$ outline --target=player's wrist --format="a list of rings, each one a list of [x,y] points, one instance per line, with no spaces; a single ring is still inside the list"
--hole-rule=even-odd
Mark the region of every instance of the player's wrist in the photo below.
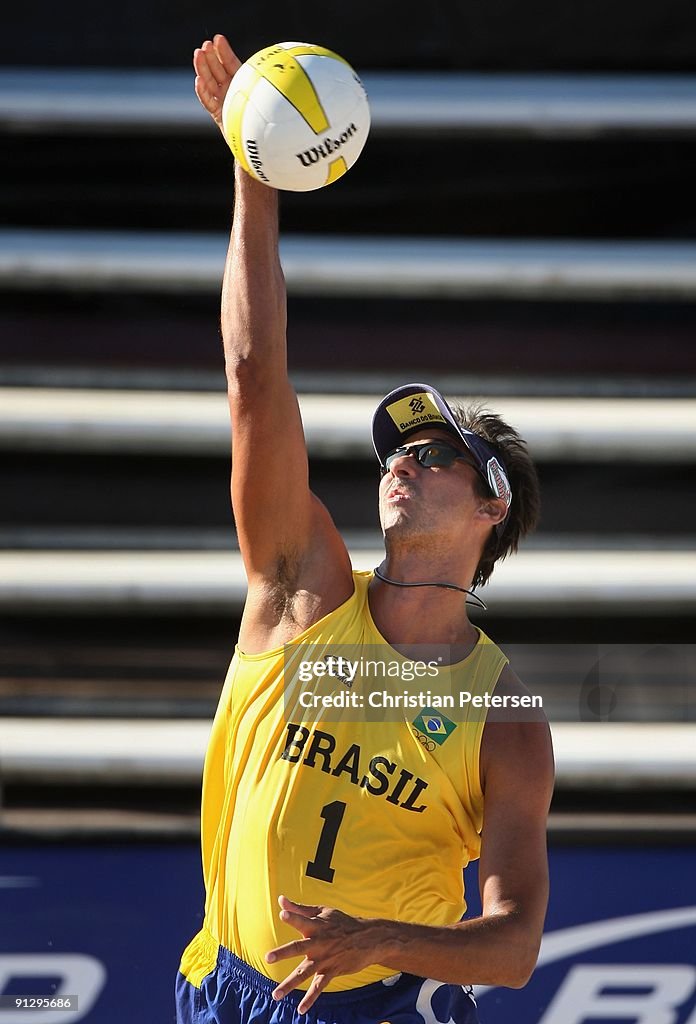
[[[388,967],[393,966],[394,962],[399,959],[399,950],[403,948],[403,936],[400,940],[399,922],[379,919],[363,919],[364,931],[361,937],[365,948],[370,950],[372,954],[371,962]]]
[[[234,164],[235,190],[241,190],[246,195],[258,197],[258,201],[269,203],[273,206],[277,201],[278,190],[260,182],[244,169],[241,163],[235,159]]]

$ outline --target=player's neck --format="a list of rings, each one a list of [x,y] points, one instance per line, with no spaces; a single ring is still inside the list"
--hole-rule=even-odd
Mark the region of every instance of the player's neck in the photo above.
[[[471,572],[452,561],[449,565],[419,558],[401,558],[390,555],[378,566],[381,579],[376,577],[370,589],[370,608],[376,626],[387,641],[393,646],[413,644],[444,644],[471,647],[478,639],[478,632],[469,620],[466,607],[467,595],[463,592],[435,585],[412,587],[399,586],[400,583],[454,584],[465,589],[470,589]],[[459,656],[451,660],[460,660]]]

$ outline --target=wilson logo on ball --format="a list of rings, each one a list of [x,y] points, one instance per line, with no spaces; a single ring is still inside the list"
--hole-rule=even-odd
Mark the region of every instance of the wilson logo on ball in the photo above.
[[[350,124],[338,138],[332,139],[328,137],[324,138],[322,143],[303,153],[296,154],[303,166],[308,167],[317,162],[320,158],[325,159],[346,143],[358,130],[355,124]]]
[[[224,101],[222,114],[224,134],[238,162],[254,178],[278,189],[305,191],[317,189],[338,179],[355,163],[366,141],[370,124],[369,106],[363,85],[349,64],[340,56],[321,46],[286,41],[261,50],[242,65],[233,78]]]
[[[255,140],[246,140],[246,148],[249,161],[257,176],[265,183],[270,183],[263,170],[263,165],[259,155],[258,147]]]

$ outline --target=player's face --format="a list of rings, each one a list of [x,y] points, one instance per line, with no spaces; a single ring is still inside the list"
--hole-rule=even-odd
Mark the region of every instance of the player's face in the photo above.
[[[482,501],[477,488],[477,472],[465,446],[446,432],[429,428],[409,436],[403,447],[387,460],[388,468],[381,481],[379,493],[380,520],[385,534],[395,530],[399,533],[429,535],[451,533],[461,542],[461,534],[469,516],[473,516]],[[461,454],[449,465],[436,464],[448,459],[429,458],[429,453],[421,448],[424,442],[441,443]]]

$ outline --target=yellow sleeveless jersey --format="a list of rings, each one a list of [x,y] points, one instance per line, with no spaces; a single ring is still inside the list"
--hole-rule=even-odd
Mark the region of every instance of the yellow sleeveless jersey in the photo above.
[[[468,706],[449,712],[425,706],[391,711],[378,722],[357,711],[306,712],[287,692],[287,654],[297,650],[319,662],[338,644],[358,650],[389,652],[391,663],[407,661],[381,637],[371,617],[367,595],[372,573],[356,571],[354,595],[283,648],[256,655],[235,653],[222,691],[205,760],[202,806],[202,853],[206,898],[205,926],[183,953],[181,971],[194,986],[214,968],[218,944],[225,946],[256,970],[280,982],[300,960],[266,964],[264,953],[299,936],[296,931],[279,920],[277,897],[282,894],[300,903],[329,905],[350,914],[438,925],[455,924],[466,912],[462,869],[479,855],[484,802],[479,777],[479,753],[486,713]],[[451,676],[452,689],[476,696],[492,691],[507,658],[482,632],[475,648],[464,661],[438,670]],[[330,991],[366,985],[394,973],[375,964],[357,974],[340,976],[327,987]],[[400,691],[401,683],[390,678],[373,684],[380,691]],[[348,689],[348,672],[336,685]],[[427,678],[418,687],[429,694]]]

